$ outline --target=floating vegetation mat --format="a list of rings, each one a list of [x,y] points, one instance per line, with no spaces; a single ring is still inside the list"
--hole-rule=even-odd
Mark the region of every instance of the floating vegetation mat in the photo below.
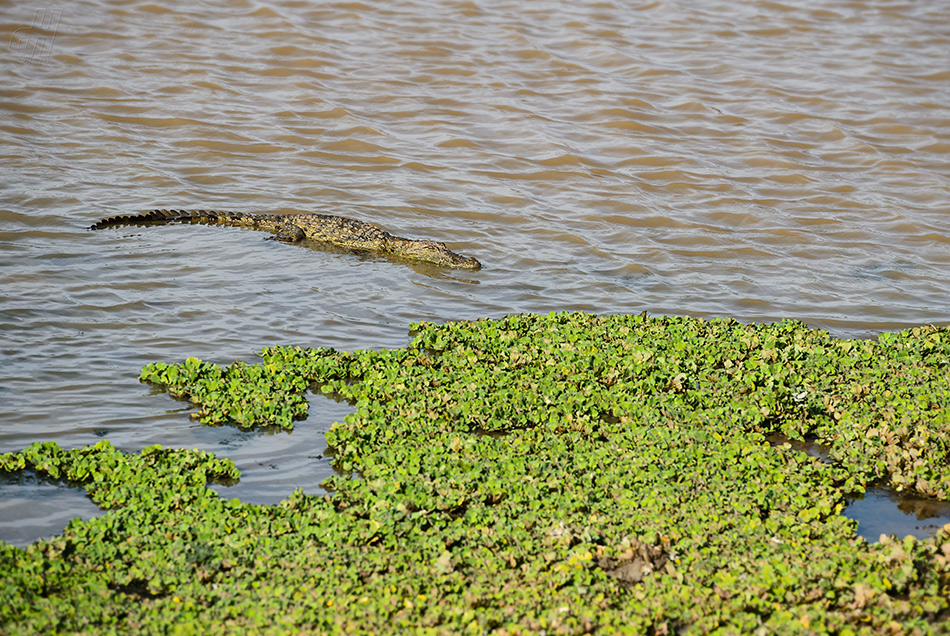
[[[753,326],[726,320],[554,314],[413,327],[414,339],[405,349],[346,353],[327,349],[270,348],[260,364],[223,367],[195,360],[147,365],[141,377],[195,403],[198,418],[209,424],[287,427],[307,414],[306,389],[344,396],[357,410],[327,434],[340,474],[325,482],[333,496],[293,495],[275,506],[259,506],[220,498],[205,486],[209,480],[236,476],[233,464],[198,451],[147,448],[138,454],[121,454],[107,443],[68,452],[49,442],[0,458],[7,471],[29,468],[82,483],[107,514],[86,522],[72,521],[62,536],[21,549],[0,544],[0,631],[11,634],[60,632],[549,634],[616,633],[947,633],[950,622],[950,525],[927,539],[885,537],[870,543],[855,534],[855,522],[839,514],[849,497],[880,481],[944,501],[950,492],[949,329],[922,327],[868,341],[839,340],[795,322]],[[773,435],[816,440],[832,450],[825,460],[767,440]]]

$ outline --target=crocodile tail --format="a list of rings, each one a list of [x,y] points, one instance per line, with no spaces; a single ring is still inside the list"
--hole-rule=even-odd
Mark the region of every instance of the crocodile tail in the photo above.
[[[214,222],[220,217],[232,217],[232,213],[201,210],[178,210],[154,209],[139,213],[119,215],[105,218],[90,226],[89,230],[95,230],[122,225],[129,225],[183,221],[199,222],[203,220]]]

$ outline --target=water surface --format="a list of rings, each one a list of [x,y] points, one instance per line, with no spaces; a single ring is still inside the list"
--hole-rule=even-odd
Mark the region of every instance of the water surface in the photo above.
[[[106,439],[126,451],[152,444],[236,451],[241,469],[275,465],[240,496],[276,499],[295,487],[316,488],[328,469],[318,445],[300,455],[275,439],[242,441],[234,430],[197,430],[181,404],[135,380],[144,363],[193,355],[218,362],[253,359],[262,347],[282,343],[350,349],[402,346],[410,323],[559,310],[731,316],[747,322],[795,318],[844,336],[870,337],[883,330],[950,321],[950,4],[936,2],[664,1],[578,3],[552,0],[228,3],[75,0],[5,4],[0,20],[0,199],[0,452],[51,439],[69,448]],[[264,241],[257,232],[194,226],[86,230],[98,218],[152,207],[321,212],[354,216],[404,236],[438,239],[485,264],[481,272],[443,272],[329,250]],[[23,516],[0,502],[0,520]]]

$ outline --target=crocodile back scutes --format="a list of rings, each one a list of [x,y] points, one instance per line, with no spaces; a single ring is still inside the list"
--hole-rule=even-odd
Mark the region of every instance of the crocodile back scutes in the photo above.
[[[97,230],[109,227],[129,225],[171,222],[217,222],[220,218],[234,221],[244,218],[253,218],[257,216],[238,212],[206,210],[183,210],[154,209],[137,213],[118,215],[102,219],[88,228],[92,230]]]

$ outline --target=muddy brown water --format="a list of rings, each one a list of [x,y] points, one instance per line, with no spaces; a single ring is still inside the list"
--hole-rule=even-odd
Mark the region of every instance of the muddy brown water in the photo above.
[[[183,405],[138,383],[135,376],[146,362],[196,356],[219,362],[253,359],[259,348],[278,343],[353,349],[403,346],[410,322],[564,310],[729,316],[748,322],[798,318],[839,335],[863,337],[924,323],[947,324],[950,312],[950,4],[935,2],[609,1],[245,2],[6,2],[0,16],[0,452],[51,439],[69,448],[106,439],[126,451],[152,444],[208,448],[235,457],[246,475],[240,497],[271,502],[298,486],[316,492],[328,469],[321,432],[346,409],[315,402],[311,419],[295,433],[271,436],[195,428]],[[259,233],[194,225],[87,231],[98,218],[155,206],[336,213],[372,222],[401,235],[440,240],[486,265],[474,274],[415,268],[368,256],[264,241]],[[0,484],[0,529],[30,526],[35,536],[61,531],[62,519],[46,523],[10,491]]]

